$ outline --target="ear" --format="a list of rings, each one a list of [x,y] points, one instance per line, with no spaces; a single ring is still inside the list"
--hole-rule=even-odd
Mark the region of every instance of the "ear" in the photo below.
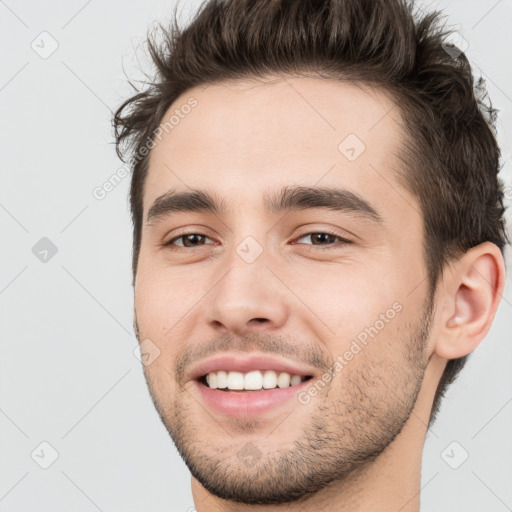
[[[489,331],[501,299],[505,284],[505,268],[502,254],[497,246],[489,241],[469,249],[464,255],[455,262],[449,265],[447,273],[443,274],[443,295],[439,303],[442,304],[441,321],[434,351],[438,356],[448,359],[452,359],[462,357],[472,352],[480,343]]]

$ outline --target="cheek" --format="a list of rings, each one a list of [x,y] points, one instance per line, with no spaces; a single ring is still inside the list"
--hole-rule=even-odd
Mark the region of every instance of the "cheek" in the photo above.
[[[347,264],[321,265],[317,263],[314,268],[296,273],[291,282],[293,290],[311,310],[317,318],[323,322],[329,329],[330,334],[345,340],[355,336],[366,328],[374,325],[383,314],[393,318],[396,309],[400,309],[400,305],[403,298],[400,292],[401,286],[399,282],[395,282],[389,277],[392,272],[388,265],[388,272],[369,264]]]
[[[149,351],[158,352],[158,357],[149,365],[143,367],[146,378],[157,379],[165,378],[165,370],[170,372],[173,370],[174,352],[178,347],[173,341],[184,335],[179,331],[183,328],[184,322],[180,322],[186,311],[182,311],[183,303],[175,294],[173,283],[159,277],[157,272],[149,273],[145,272],[139,275],[135,291],[134,300],[139,331],[139,340],[141,344],[141,353],[148,344]]]
[[[185,317],[187,312],[191,307],[199,292],[198,288],[190,278],[190,270],[187,274],[182,270],[178,271],[172,268],[165,268],[154,264],[140,265],[134,293],[134,300],[139,324],[141,331],[145,331],[149,337],[154,336],[159,338],[168,335],[174,335],[174,329],[179,328],[181,323],[181,319]]]

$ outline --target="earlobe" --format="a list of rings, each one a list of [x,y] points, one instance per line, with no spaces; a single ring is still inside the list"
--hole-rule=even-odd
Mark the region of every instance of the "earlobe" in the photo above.
[[[448,359],[458,358],[467,355],[477,348],[488,332],[490,328],[502,296],[505,280],[505,269],[502,255],[497,245],[486,242],[470,249],[454,264],[450,266],[451,271],[449,282],[445,287],[447,295],[445,299],[444,324],[440,326],[440,335],[436,343],[435,352],[441,357]]]

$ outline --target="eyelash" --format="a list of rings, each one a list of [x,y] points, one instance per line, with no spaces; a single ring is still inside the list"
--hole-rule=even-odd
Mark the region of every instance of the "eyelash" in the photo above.
[[[324,230],[322,231],[312,231],[304,233],[297,237],[296,240],[315,234],[326,234],[339,239],[339,242],[335,245],[330,244],[327,246],[308,244],[300,244],[309,246],[307,250],[330,250],[338,248],[341,246],[347,245],[352,243],[351,241],[340,236],[339,235],[328,230]],[[191,232],[189,233],[184,233],[175,237],[174,237],[162,245],[172,250],[194,250],[202,246],[195,247],[175,246],[172,243],[187,236],[198,235],[205,238],[210,238],[206,235],[198,232]]]

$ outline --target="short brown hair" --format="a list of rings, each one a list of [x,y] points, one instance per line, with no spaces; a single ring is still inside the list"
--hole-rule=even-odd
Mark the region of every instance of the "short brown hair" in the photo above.
[[[451,33],[439,25],[442,13],[437,10],[423,15],[415,11],[414,0],[208,0],[202,3],[191,23],[183,29],[179,27],[176,5],[170,29],[160,26],[162,41],[157,45],[155,36],[148,36],[148,47],[157,72],[149,86],[126,101],[116,111],[113,121],[118,155],[122,160],[125,152],[131,155],[132,176],[130,198],[134,228],[133,251],[133,277],[135,281],[141,239],[144,183],[148,170],[148,155],[141,156],[140,150],[152,141],[166,111],[181,94],[194,86],[238,79],[260,79],[264,76],[313,71],[327,77],[380,87],[388,92],[401,113],[406,140],[399,156],[406,170],[398,178],[418,198],[424,219],[424,250],[431,301],[434,296],[439,276],[448,261],[478,244],[489,240],[503,251],[507,241],[504,218],[503,187],[499,179],[500,152],[495,135],[496,110],[490,105],[482,77],[474,84],[470,63],[464,53],[447,42]],[[456,377],[466,362],[467,356],[448,361],[435,395],[429,425],[433,422],[446,388]]]

